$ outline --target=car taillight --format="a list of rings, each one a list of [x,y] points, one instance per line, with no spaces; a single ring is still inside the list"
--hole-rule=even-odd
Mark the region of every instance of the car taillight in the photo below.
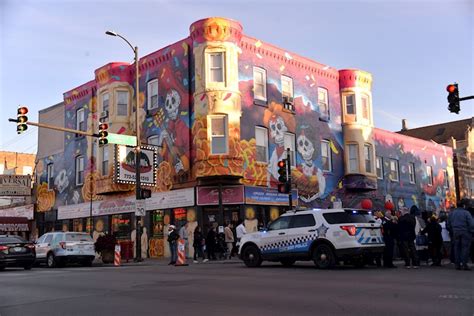
[[[28,248],[31,249],[35,249],[35,245],[31,244],[28,244],[24,246]]]
[[[60,242],[59,244],[62,249],[66,249],[66,242]]]
[[[8,250],[10,248],[6,246],[1,246],[0,244],[0,251]]]
[[[344,230],[351,236],[355,236],[356,234],[356,227],[353,225],[343,225],[345,226],[340,226],[342,230]]]

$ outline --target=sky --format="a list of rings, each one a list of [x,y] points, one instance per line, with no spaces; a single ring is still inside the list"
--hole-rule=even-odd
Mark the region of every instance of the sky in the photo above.
[[[375,126],[392,131],[401,130],[401,118],[408,118],[408,127],[412,128],[474,117],[474,100],[462,101],[459,116],[447,110],[446,87],[449,83],[458,82],[461,97],[474,94],[474,0],[460,0],[412,1],[406,0],[326,1],[280,0],[270,1],[244,0],[222,1],[200,0],[191,1],[55,0],[0,0],[0,150],[33,153],[37,151],[37,127],[29,126],[26,133],[17,136],[15,123],[9,123],[7,119],[15,117],[18,104],[29,107],[29,121],[38,122],[38,111],[62,101],[64,93],[94,78],[94,70],[112,61],[133,62],[133,51],[120,39],[105,35],[106,30],[117,31],[138,47],[141,57],[189,36],[189,25],[200,19],[213,16],[227,17],[241,22],[245,34],[338,69],[357,68],[370,72],[373,76],[373,106]]]

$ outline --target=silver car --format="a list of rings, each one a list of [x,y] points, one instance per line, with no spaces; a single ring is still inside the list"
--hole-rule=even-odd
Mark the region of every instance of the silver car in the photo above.
[[[44,262],[51,268],[58,266],[63,266],[68,263],[76,262],[86,266],[91,266],[95,256],[94,242],[91,236],[87,233],[75,232],[52,232],[45,234],[38,239],[35,246],[36,250],[36,259],[38,263]]]

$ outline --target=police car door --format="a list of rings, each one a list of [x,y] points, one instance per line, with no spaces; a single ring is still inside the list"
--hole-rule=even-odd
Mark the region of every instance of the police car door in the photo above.
[[[281,216],[272,223],[271,224],[266,231],[262,232],[260,246],[260,250],[264,258],[278,257],[285,251],[288,239],[288,235],[289,227],[291,220],[292,216]]]
[[[316,229],[316,222],[313,214],[296,214],[298,215],[292,216],[292,220],[290,224],[290,229],[288,229],[287,238],[287,252],[296,255],[307,254],[311,246],[312,241],[317,238]]]

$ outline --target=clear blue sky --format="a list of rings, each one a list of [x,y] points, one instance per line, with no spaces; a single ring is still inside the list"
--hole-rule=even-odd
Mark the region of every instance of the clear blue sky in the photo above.
[[[372,73],[374,78],[373,93],[374,118],[376,126],[393,131],[401,129],[401,118],[408,118],[410,128],[466,118],[474,116],[474,100],[463,102],[460,116],[448,112],[445,88],[447,84],[456,81],[460,84],[461,96],[474,95],[473,67],[474,51],[474,0],[411,1],[407,0],[333,1],[303,1],[299,0],[259,1],[177,1],[35,0],[0,0],[0,150],[36,153],[37,128],[30,126],[27,133],[17,136],[15,123],[7,123],[7,117],[15,117],[18,104],[28,105],[30,121],[37,121],[38,111],[61,101],[64,92],[93,79],[94,70],[111,61],[133,61],[133,53],[122,40],[104,35],[105,30],[114,30],[125,36],[135,45],[139,46],[141,57],[189,35],[189,25],[199,19],[211,16],[221,16],[236,19],[242,23],[246,34],[336,68],[359,68]]]

